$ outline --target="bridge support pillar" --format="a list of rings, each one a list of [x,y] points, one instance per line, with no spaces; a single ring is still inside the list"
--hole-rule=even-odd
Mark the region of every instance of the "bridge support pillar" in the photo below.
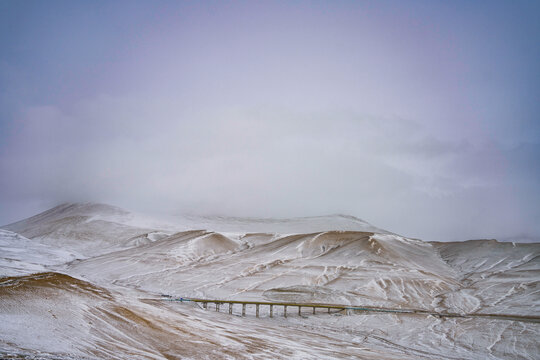
[[[220,308],[220,303],[216,302],[216,312],[219,312]]]
[[[328,308],[328,312],[330,315],[331,308]]]
[[[284,305],[284,316],[286,319],[287,315],[287,305]]]
[[[229,314],[232,314],[233,308],[233,303],[229,303]]]
[[[206,309],[207,309],[207,302],[203,302],[203,308]]]
[[[242,304],[242,316],[245,316],[246,314],[246,304]]]
[[[301,316],[301,306],[298,306],[298,315]]]
[[[258,319],[259,315],[259,304],[256,304],[256,316]]]
[[[273,306],[274,305],[270,304],[270,308],[269,313],[270,318],[274,317],[273,316]]]
[[[316,307],[313,307],[313,315],[315,315],[316,311]]]

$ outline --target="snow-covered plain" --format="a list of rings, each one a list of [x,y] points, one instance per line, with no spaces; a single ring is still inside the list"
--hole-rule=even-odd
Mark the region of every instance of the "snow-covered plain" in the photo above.
[[[540,244],[501,243],[494,240],[479,240],[449,243],[426,242],[407,238],[379,229],[357,218],[341,215],[291,219],[263,219],[183,216],[152,218],[103,204],[64,204],[36,216],[4,227],[0,232],[0,356],[10,358],[42,358],[169,359],[173,358],[320,359],[345,358],[388,359],[540,359],[540,323],[479,317],[441,318],[429,315],[355,314],[308,312],[283,318],[279,307],[275,318],[269,318],[263,306],[260,319],[248,305],[248,316],[241,318],[239,306],[232,315],[202,309],[194,304],[164,301],[160,294],[221,299],[332,303],[472,314],[503,314],[540,317]]]

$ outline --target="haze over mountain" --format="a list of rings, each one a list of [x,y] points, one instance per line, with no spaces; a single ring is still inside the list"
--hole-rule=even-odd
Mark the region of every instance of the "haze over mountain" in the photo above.
[[[113,1],[5,0],[0,1],[0,225],[0,287],[0,358],[34,360],[141,359],[540,359],[540,1],[500,1],[230,1],[118,0]]]
[[[439,241],[487,238],[527,238],[540,241],[540,130],[539,113],[540,3],[533,1],[517,1],[406,3],[402,1],[323,3],[309,1],[232,3],[156,1],[73,2],[1,1],[0,12],[0,224],[10,223],[45,210],[61,202],[97,201],[116,204],[136,211],[172,213],[179,211],[234,216],[286,218],[341,213],[354,215],[406,236]]]

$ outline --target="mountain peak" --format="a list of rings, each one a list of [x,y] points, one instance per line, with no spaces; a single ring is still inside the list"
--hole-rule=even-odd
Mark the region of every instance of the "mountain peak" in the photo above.
[[[285,234],[300,233],[308,233],[328,231],[355,231],[385,233],[389,232],[378,228],[363,220],[354,216],[345,214],[336,214],[317,216],[285,218],[271,218],[191,215],[169,216],[162,219],[149,218],[144,215],[133,214],[121,208],[103,203],[87,202],[85,203],[64,203],[31,217],[8,225],[3,228],[17,232],[27,228],[69,217],[88,217],[127,224],[137,227],[161,227],[158,225],[169,225],[166,227],[181,229],[201,229],[226,232],[243,233],[261,232]]]
[[[48,222],[63,218],[74,216],[122,216],[130,214],[125,210],[111,205],[89,202],[84,203],[63,203],[31,217],[4,226],[5,229],[16,231],[22,228],[45,222]]]

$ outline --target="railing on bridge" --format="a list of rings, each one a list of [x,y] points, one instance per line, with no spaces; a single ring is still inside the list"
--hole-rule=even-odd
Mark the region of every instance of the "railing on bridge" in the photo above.
[[[348,315],[355,312],[368,313],[366,312],[379,313],[408,314],[413,315],[429,315],[439,317],[455,317],[466,318],[477,317],[516,321],[540,323],[540,316],[536,315],[503,314],[495,313],[470,313],[466,314],[442,312],[437,312],[419,309],[387,308],[364,306],[357,306],[333,304],[309,303],[275,302],[251,301],[229,300],[206,299],[194,298],[175,298],[168,295],[163,295],[161,300],[184,302],[202,303],[203,309],[208,309],[208,304],[214,304],[216,311],[220,312],[220,306],[224,304],[228,304],[228,310],[229,314],[233,314],[233,306],[236,304],[242,304],[242,316],[246,316],[246,309],[247,305],[255,305],[255,313],[256,317],[260,317],[260,306],[268,306],[269,313],[269,317],[274,317],[274,307],[278,306],[283,308],[283,316],[287,318],[289,306],[298,308],[298,315],[302,316],[302,308],[311,308],[313,314],[316,314],[316,309],[324,309],[328,314],[344,312]]]
[[[373,307],[357,306],[333,304],[307,303],[279,302],[248,301],[232,300],[200,299],[198,298],[179,298],[168,298],[169,301],[187,302],[202,303],[203,309],[208,309],[208,304],[214,304],[215,308],[215,311],[219,312],[221,305],[228,304],[228,310],[229,314],[233,314],[233,307],[236,303],[242,305],[242,316],[246,316],[246,309],[247,305],[255,305],[255,313],[256,317],[260,317],[260,306],[268,306],[269,313],[269,317],[273,317],[274,313],[274,307],[277,306],[283,307],[283,316],[287,318],[288,312],[287,313],[288,308],[293,307],[298,309],[298,315],[302,317],[302,308],[307,308],[312,310],[312,314],[316,314],[316,309],[324,309],[328,314],[341,312],[345,311],[347,315],[357,311],[383,312],[388,313],[417,313],[419,310],[405,309],[386,309]]]

